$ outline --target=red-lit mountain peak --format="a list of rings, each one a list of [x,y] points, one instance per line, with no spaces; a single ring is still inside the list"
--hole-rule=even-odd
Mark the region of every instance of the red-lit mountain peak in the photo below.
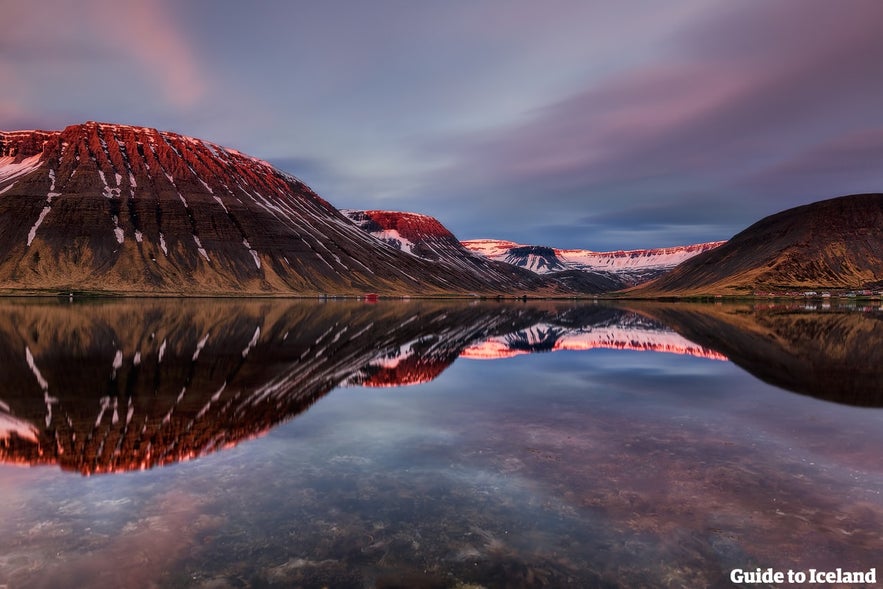
[[[0,290],[56,292],[74,290],[189,294],[330,293],[424,294],[466,292],[550,291],[549,281],[538,281],[526,273],[491,276],[471,268],[442,267],[385,247],[359,229],[300,181],[262,161],[206,141],[143,127],[90,122],[57,131],[0,132]]]

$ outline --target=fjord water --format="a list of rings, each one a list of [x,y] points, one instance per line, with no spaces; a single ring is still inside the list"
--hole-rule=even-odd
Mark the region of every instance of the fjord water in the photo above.
[[[0,459],[0,586],[17,587],[609,587],[730,586],[731,569],[880,571],[883,548],[883,357],[883,313],[878,307],[818,308],[812,305],[634,305],[627,309],[587,303],[405,302],[179,301],[145,300],[74,304],[10,301],[0,303]]]

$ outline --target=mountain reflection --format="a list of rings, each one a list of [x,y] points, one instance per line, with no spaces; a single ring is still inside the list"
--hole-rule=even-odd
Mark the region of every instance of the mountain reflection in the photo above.
[[[725,361],[727,355],[753,373],[780,386],[838,400],[855,399],[865,404],[879,404],[880,346],[870,346],[872,333],[879,339],[879,316],[800,316],[794,321],[781,314],[760,322],[755,315],[694,308],[650,307],[629,311],[591,304],[542,303],[528,304],[415,302],[368,305],[352,302],[275,301],[271,300],[203,301],[140,300],[68,305],[9,301],[0,304],[0,352],[5,374],[0,386],[0,461],[27,464],[58,464],[61,468],[87,474],[150,468],[200,456],[259,435],[302,412],[334,388],[341,385],[396,386],[431,381],[458,358],[502,358],[525,353],[603,348],[671,352]],[[836,377],[825,382],[823,395],[803,377],[824,371],[826,359],[854,372],[861,365],[860,391],[876,383],[875,394],[840,394]],[[807,341],[812,352],[800,351]]]
[[[830,401],[858,406],[883,407],[883,308],[878,305],[867,307],[790,304],[727,305],[685,304],[656,304],[633,306],[640,312],[669,326],[690,340],[718,351],[734,363],[760,379],[781,388]]]

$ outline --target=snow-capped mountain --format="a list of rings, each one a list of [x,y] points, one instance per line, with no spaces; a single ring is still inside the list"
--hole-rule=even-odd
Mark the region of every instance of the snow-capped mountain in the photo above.
[[[476,239],[461,242],[465,247],[490,259],[501,261],[539,273],[554,275],[559,272],[568,271],[594,272],[608,275],[612,279],[621,281],[623,286],[641,283],[661,275],[690,258],[723,245],[725,241],[720,241],[664,248],[600,252],[578,249],[562,249],[543,246],[524,245],[509,241],[490,239]]]
[[[395,248],[419,258],[430,260],[455,271],[459,268],[477,272],[497,280],[523,278],[525,269],[536,273],[533,268],[484,255],[479,251],[474,251],[459,241],[443,224],[433,217],[417,213],[379,210],[341,210],[357,225],[374,237]],[[550,276],[563,292],[578,293],[597,293],[613,291],[628,285],[617,278],[611,280],[607,274],[584,270],[577,277],[565,274]],[[513,277],[513,271],[519,273]]]
[[[368,235],[296,178],[275,169],[267,163],[210,142],[147,128],[91,122],[57,131],[0,131],[0,291],[98,291],[122,293],[160,292],[178,294],[260,294],[264,293],[331,294],[438,294],[471,292],[509,294],[560,292],[550,281],[519,271],[480,272],[481,264],[454,268],[404,253]]]

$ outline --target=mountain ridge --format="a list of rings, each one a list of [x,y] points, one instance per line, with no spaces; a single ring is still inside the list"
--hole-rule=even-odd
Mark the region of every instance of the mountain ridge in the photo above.
[[[682,262],[694,256],[722,245],[725,241],[718,241],[662,248],[650,248],[631,250],[618,250],[603,252],[581,249],[567,249],[533,245],[525,245],[510,241],[483,238],[462,241],[465,247],[488,258],[506,262],[544,275],[555,276],[560,272],[571,271],[592,272],[606,276],[620,283],[621,287],[632,286],[652,279],[672,269]]]
[[[425,214],[401,211],[345,209],[341,211],[361,228],[376,238],[403,252],[452,268],[465,267],[487,274],[496,275],[507,275],[513,272],[534,272],[510,263],[489,258],[473,251],[463,245],[452,232],[437,219]],[[575,276],[564,272],[543,277],[552,280],[563,289],[578,294],[599,294],[623,288],[624,283],[609,278],[606,274],[587,271]]]
[[[347,218],[298,179],[258,159],[204,140],[143,127],[90,122],[56,131],[0,132],[0,291],[66,292],[71,290],[114,293],[219,294],[358,295],[370,291],[388,295],[501,294],[560,294],[564,289],[555,283],[517,270],[484,275],[474,268],[441,267],[390,248],[354,226]]]

